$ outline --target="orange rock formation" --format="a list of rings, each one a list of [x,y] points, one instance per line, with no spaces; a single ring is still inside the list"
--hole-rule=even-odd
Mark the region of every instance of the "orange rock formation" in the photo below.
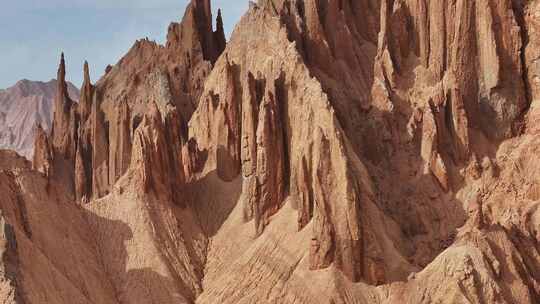
[[[252,3],[226,44],[220,14],[214,32],[209,0],[192,0],[181,23],[170,25],[165,47],[142,39],[94,85],[89,81],[87,64],[80,104],[72,103],[65,90],[65,61],[61,58],[53,135],[37,134],[34,166],[7,152],[0,152],[0,183],[3,230],[1,234],[3,255],[1,297],[6,303],[320,303],[538,303],[540,299],[540,204],[539,49],[538,31],[540,2],[536,0],[368,0],[346,1],[312,0],[262,0]]]

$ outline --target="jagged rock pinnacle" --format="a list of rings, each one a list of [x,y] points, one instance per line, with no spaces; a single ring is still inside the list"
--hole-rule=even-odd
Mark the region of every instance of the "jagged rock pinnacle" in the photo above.
[[[59,82],[65,82],[65,73],[66,75],[65,66],[65,60],[64,53],[62,52],[59,66],[58,71],[58,76],[57,78]]]
[[[537,36],[539,1],[530,1],[521,8],[513,0],[418,1],[410,0],[259,0],[239,22],[225,51],[223,16],[218,10],[213,30],[210,0],[191,0],[182,22],[170,25],[166,47],[142,39],[93,87],[90,83],[88,63],[84,63],[84,91],[78,106],[64,95],[65,65],[63,54],[59,69],[60,90],[49,159],[47,137],[42,133],[34,166],[49,176],[49,192],[43,177],[29,172],[4,173],[0,150],[0,186],[2,215],[15,227],[20,276],[15,281],[30,299],[24,303],[214,303],[230,304],[248,302],[311,304],[316,303],[538,303],[540,270],[540,207],[540,171],[538,160],[540,125],[523,102],[535,92],[522,93],[536,81]],[[522,135],[513,135],[513,124],[526,124]],[[84,208],[73,208],[73,202],[89,202]],[[51,278],[44,286],[42,277]]]
[[[84,66],[84,83],[90,83],[89,66],[87,61],[85,59]]]
[[[223,30],[223,26],[222,13],[221,9],[218,9],[218,14],[216,18],[216,27],[219,32],[220,29]]]
[[[81,88],[81,93],[79,111],[82,124],[86,121],[90,114],[93,96],[93,86],[90,79],[89,66],[88,62],[86,60],[83,67],[84,79],[83,84]]]
[[[226,41],[225,37],[224,26],[222,16],[221,9],[218,9],[218,14],[216,20],[216,30],[214,33],[214,39],[215,37],[217,55],[221,54],[225,48],[226,46]]]

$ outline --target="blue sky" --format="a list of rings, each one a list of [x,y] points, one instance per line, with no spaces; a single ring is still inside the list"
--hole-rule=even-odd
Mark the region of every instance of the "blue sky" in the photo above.
[[[0,88],[8,87],[23,79],[47,81],[55,77],[60,53],[65,52],[67,68],[67,78],[79,87],[82,82],[82,68],[84,60],[89,60],[91,77],[94,82],[102,75],[106,66],[115,63],[126,53],[136,40],[145,37],[163,43],[169,22],[181,20],[188,0],[13,0],[3,4],[0,13]],[[214,10],[222,8],[226,30],[229,34],[238,20],[248,7],[248,0],[212,0]]]

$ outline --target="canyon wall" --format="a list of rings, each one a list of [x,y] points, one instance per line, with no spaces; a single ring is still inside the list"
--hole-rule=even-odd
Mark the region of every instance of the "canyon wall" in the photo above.
[[[538,1],[486,0],[373,0],[351,1],[305,0],[262,0],[252,3],[226,43],[220,11],[214,28],[209,0],[191,0],[182,21],[170,25],[165,46],[142,39],[95,84],[91,84],[86,63],[80,102],[75,104],[67,94],[64,55],[59,66],[55,119],[51,136],[38,129],[33,166],[4,153],[0,157],[8,198],[0,202],[4,222],[3,247],[5,282],[0,288],[6,300],[36,303],[48,297],[58,303],[93,303],[537,303],[540,299],[540,187],[538,107]],[[36,279],[47,269],[60,275],[51,282],[64,288],[48,288]],[[27,257],[34,246],[43,254],[43,260]]]

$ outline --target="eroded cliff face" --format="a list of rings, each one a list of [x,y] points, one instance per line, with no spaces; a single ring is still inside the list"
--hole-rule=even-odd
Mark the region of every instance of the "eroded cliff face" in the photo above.
[[[115,292],[100,259],[98,246],[87,221],[94,216],[74,207],[73,203],[67,196],[64,186],[48,179],[38,172],[31,169],[31,164],[25,160],[18,160],[16,156],[0,150],[2,160],[8,162],[0,164],[0,190],[3,195],[0,203],[2,211],[2,261],[3,275],[2,300],[8,303],[41,303],[45,302],[64,303],[117,303]],[[9,288],[9,295],[5,293],[7,285]]]
[[[74,246],[61,254],[75,254],[80,242],[94,246],[86,254],[100,263],[80,265],[58,254],[51,246],[26,236],[69,281],[75,291],[100,293],[100,303],[388,303],[537,303],[540,299],[539,163],[537,58],[539,1],[484,0],[431,1],[387,0],[337,1],[315,0],[263,0],[252,4],[226,44],[220,13],[213,31],[210,2],[192,0],[181,23],[171,25],[165,47],[142,39],[93,86],[86,66],[80,104],[69,102],[59,84],[59,105],[52,137],[38,133],[34,166],[41,175],[20,164],[5,168],[6,181],[17,183],[27,170],[29,186],[9,190],[30,201],[37,196],[61,202],[69,217],[82,216],[85,221],[34,222],[35,227],[78,227]],[[33,268],[16,267],[3,289],[12,297],[41,287],[25,277]],[[23,204],[10,204],[16,197],[1,205],[6,223],[25,231]],[[72,262],[80,268],[91,267],[97,281],[90,290],[67,266]],[[4,266],[19,265],[24,258],[22,249]],[[64,63],[61,59],[58,79],[64,79]],[[51,296],[63,297],[62,292],[50,289]],[[12,258],[13,249],[7,245],[5,254]]]
[[[70,187],[73,197],[80,202],[100,198],[110,193],[113,186],[128,170],[137,129],[154,103],[158,106],[164,124],[161,136],[171,141],[171,152],[180,152],[187,136],[187,123],[197,105],[205,77],[211,69],[213,63],[225,48],[225,40],[221,15],[218,14],[216,31],[212,31],[212,19],[209,1],[193,1],[189,6],[181,23],[172,23],[169,28],[166,45],[162,46],[147,40],[137,41],[130,51],[94,85],[91,83],[88,63],[84,64],[84,81],[79,104],[74,103],[67,94],[66,88],[64,55],[62,55],[58,72],[58,92],[55,103],[56,107],[53,130],[50,140],[54,163],[52,167],[56,179],[62,180]],[[181,152],[172,156],[173,166],[166,169],[179,173],[179,182],[183,179]],[[171,183],[175,183],[176,178],[171,178]],[[45,150],[38,146],[38,151]]]

